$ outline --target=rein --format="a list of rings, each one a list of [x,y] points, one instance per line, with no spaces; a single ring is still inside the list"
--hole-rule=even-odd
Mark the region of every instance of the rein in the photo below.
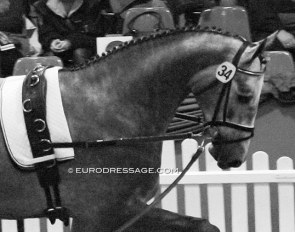
[[[134,145],[134,143],[144,143],[157,142],[171,140],[175,140],[177,141],[187,139],[195,139],[202,136],[202,132],[206,129],[202,128],[201,128],[194,133],[181,133],[173,135],[151,136],[134,137],[130,138],[122,138],[111,140],[104,140],[88,141],[75,142],[69,143],[71,142],[57,143],[50,143],[50,141],[48,141],[48,147],[55,148],[71,148],[75,147],[79,148],[83,148],[87,149],[88,148],[112,146],[126,145]]]
[[[187,172],[193,164],[200,156],[204,151],[204,140],[201,145],[201,146],[198,147],[197,151],[193,155],[190,161],[187,165],[183,170],[179,176],[174,180],[172,184],[167,187],[164,192],[160,194],[157,198],[155,198],[153,202],[144,208],[141,212],[121,226],[119,229],[115,230],[115,232],[121,232],[130,227],[131,226],[143,216],[151,210],[157,204],[174,188]]]

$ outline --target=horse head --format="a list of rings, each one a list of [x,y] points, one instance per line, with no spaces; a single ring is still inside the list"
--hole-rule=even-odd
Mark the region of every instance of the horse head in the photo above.
[[[213,80],[202,89],[194,87],[192,83],[192,90],[197,97],[204,112],[206,121],[205,125],[209,129],[209,133],[212,139],[212,142],[209,147],[209,151],[218,163],[219,168],[226,169],[232,167],[238,167],[245,161],[250,143],[250,139],[254,134],[254,123],[257,111],[264,78],[264,73],[266,66],[266,60],[263,56],[263,51],[272,44],[276,36],[276,32],[263,40],[253,43],[245,41],[237,47],[236,53],[229,57],[227,62],[222,63],[219,66],[213,65],[200,72],[201,77],[206,79],[206,75],[214,76]]]

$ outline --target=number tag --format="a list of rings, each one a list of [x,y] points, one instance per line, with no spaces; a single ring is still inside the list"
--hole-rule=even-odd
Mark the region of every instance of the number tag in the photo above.
[[[229,62],[225,62],[220,65],[219,66],[216,71],[216,78],[223,83],[227,83],[228,82],[233,78],[236,72],[236,67],[231,63]]]

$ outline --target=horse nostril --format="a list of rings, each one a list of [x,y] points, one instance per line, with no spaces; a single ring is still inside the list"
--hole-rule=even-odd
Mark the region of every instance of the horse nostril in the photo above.
[[[242,164],[242,162],[238,160],[231,162],[229,164],[230,167],[240,167]]]

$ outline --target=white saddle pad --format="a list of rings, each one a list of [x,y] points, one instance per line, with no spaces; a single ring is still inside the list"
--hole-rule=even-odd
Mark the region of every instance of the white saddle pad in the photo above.
[[[54,149],[54,154],[39,158],[33,158],[27,134],[23,112],[22,101],[22,86],[25,76],[13,76],[5,79],[1,89],[1,95],[0,114],[1,124],[4,136],[9,153],[16,164],[23,168],[32,169],[35,163],[53,159],[56,159],[60,161],[74,158],[74,150],[70,148]],[[48,126],[52,142],[72,142],[62,103],[59,85],[58,74],[59,67],[55,67],[46,70],[45,75],[47,80],[46,113],[47,124]]]

